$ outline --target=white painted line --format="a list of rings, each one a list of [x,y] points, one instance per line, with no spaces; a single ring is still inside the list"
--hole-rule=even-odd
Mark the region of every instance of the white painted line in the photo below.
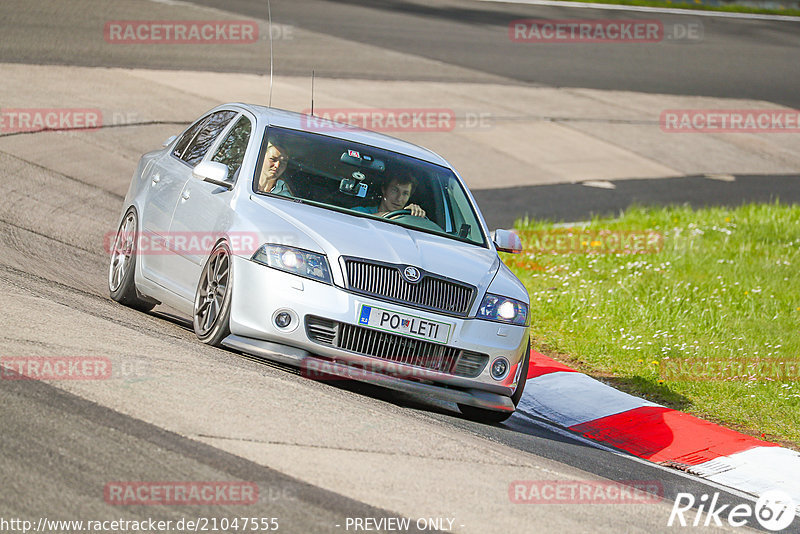
[[[567,427],[572,426],[645,406],[661,406],[656,404],[620,391],[581,373],[559,371],[529,379],[519,404],[522,409]]]
[[[710,480],[726,485],[734,486],[750,493],[758,495],[771,490],[780,490],[788,494],[800,506],[800,453],[789,449],[778,447],[757,447],[748,450],[712,460],[691,468],[690,471]]]
[[[588,180],[590,181],[585,181],[581,183],[581,185],[598,188],[607,189],[611,190],[616,189],[616,185],[609,181],[601,180]]]
[[[149,0],[149,1],[157,4],[161,4],[173,7],[181,7],[212,12],[217,14],[222,15],[226,18],[234,17],[238,16],[241,19],[246,18],[250,20],[255,20],[265,24],[267,21],[267,13],[266,2],[263,3],[263,17],[251,17],[253,16],[243,17],[241,14],[215,7],[203,5],[183,0]]]
[[[736,179],[734,175],[722,173],[723,174],[705,174],[704,177],[708,179],[729,182],[735,182]]]
[[[744,19],[800,22],[800,17],[777,15],[742,13],[694,10],[671,8],[663,8],[609,4],[590,3],[556,0],[476,0],[486,2],[505,3],[535,5],[589,9],[594,9],[641,12],[671,14],[695,16]]]

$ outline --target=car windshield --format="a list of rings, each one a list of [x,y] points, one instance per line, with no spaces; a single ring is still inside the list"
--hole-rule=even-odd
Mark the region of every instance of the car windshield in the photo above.
[[[271,127],[266,132],[252,188],[256,193],[277,195],[299,199],[311,204],[361,217],[372,217],[387,222],[445,236],[477,245],[486,246],[486,242],[474,208],[462,185],[450,169],[394,152],[325,135]]]

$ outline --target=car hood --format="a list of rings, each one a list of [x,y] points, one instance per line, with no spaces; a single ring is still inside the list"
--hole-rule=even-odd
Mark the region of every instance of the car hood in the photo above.
[[[500,264],[499,256],[493,250],[447,238],[403,227],[399,225],[294,202],[272,199],[268,200],[253,196],[253,201],[267,208],[286,222],[287,226],[282,229],[285,235],[293,235],[290,245],[325,253],[331,263],[337,284],[344,284],[341,272],[336,266],[342,256],[356,257],[394,264],[411,265],[426,271],[477,286],[482,294],[496,274]]]

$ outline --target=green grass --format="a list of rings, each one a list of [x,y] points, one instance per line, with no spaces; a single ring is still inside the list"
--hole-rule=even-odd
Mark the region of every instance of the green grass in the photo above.
[[[800,362],[800,208],[775,203],[695,210],[688,207],[653,208],[633,207],[617,219],[593,219],[583,231],[653,231],[663,236],[663,247],[651,253],[601,253],[603,241],[581,238],[578,253],[550,253],[532,250],[545,233],[563,235],[548,222],[518,221],[517,227],[528,251],[503,257],[528,288],[531,300],[532,334],[535,348],[624,390],[754,435],[800,447],[800,370],[795,369],[792,380],[773,380],[761,373],[744,379],[731,369],[705,372],[698,360]],[[666,372],[693,361],[693,376],[674,376]]]
[[[567,0],[578,2],[637,6],[694,10],[743,13],[794,16],[800,17],[800,10],[792,8],[784,8],[776,9],[755,7],[732,4],[728,5],[715,6],[707,5],[694,1],[690,2],[679,1],[673,2],[669,0]]]

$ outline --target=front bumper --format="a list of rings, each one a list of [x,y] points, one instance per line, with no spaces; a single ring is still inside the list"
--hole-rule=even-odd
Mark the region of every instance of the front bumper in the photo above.
[[[350,380],[356,380],[407,393],[424,395],[446,401],[473,406],[494,411],[513,412],[515,407],[510,397],[476,389],[456,389],[411,380],[333,361],[320,359],[300,349],[296,349],[265,341],[230,335],[222,342],[225,346],[237,350],[301,368],[304,375],[316,378]]]
[[[509,325],[482,320],[448,316],[351,293],[340,287],[326,284],[270,268],[245,258],[233,256],[233,288],[230,326],[232,335],[224,342],[227,346],[246,352],[256,353],[297,366],[324,365],[327,374],[380,384],[393,389],[412,390],[461,403],[499,410],[514,410],[509,398],[516,389],[520,362],[528,341],[528,327]],[[340,324],[358,326],[358,314],[362,304],[452,325],[447,346],[488,356],[488,362],[477,376],[461,376],[346,350],[314,341],[307,333],[306,322],[309,317],[323,318]],[[502,380],[494,380],[490,374],[491,363],[500,356],[508,360],[511,369]],[[293,319],[287,328],[277,327],[273,318],[280,312],[287,312]],[[301,351],[291,351],[286,347],[292,347]]]

